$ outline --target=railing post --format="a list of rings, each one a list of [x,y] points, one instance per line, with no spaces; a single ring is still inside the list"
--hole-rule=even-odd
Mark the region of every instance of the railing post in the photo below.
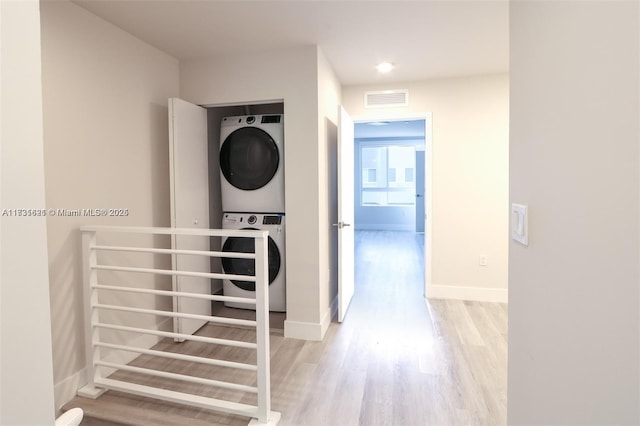
[[[256,309],[257,375],[258,399],[258,422],[266,424],[270,413],[270,364],[269,325],[268,260],[268,231],[264,231],[262,238],[255,238],[255,245]]]
[[[82,259],[83,281],[84,316],[85,332],[85,353],[87,377],[87,385],[81,388],[78,392],[79,395],[95,399],[105,392],[106,389],[96,388],[94,382],[97,373],[95,363],[99,359],[100,353],[100,349],[93,344],[99,341],[99,330],[94,328],[94,324],[98,322],[98,312],[94,309],[94,305],[98,303],[98,297],[97,290],[93,288],[97,283],[97,271],[93,268],[97,263],[97,253],[91,247],[96,245],[96,231],[82,231]]]

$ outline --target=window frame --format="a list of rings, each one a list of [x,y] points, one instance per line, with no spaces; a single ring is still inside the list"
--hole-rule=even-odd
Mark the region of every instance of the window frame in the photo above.
[[[417,149],[415,144],[407,143],[398,143],[379,141],[381,142],[365,142],[359,141],[356,146],[359,151],[359,160],[358,169],[359,176],[358,199],[360,207],[414,207],[416,202],[415,197],[416,186],[415,177],[415,153]],[[399,147],[412,149],[414,162],[412,167],[413,171],[413,180],[410,187],[404,186],[389,186],[389,157],[388,152],[389,147]],[[365,187],[364,171],[373,169],[369,167],[363,167],[363,151],[368,148],[385,148],[387,152],[385,156],[386,180],[385,186],[373,186]],[[388,203],[388,195],[395,192],[411,193],[411,203]],[[372,204],[363,202],[365,193],[383,193],[387,194],[385,197],[386,202],[383,204]],[[397,167],[394,167],[396,180],[392,183],[397,183],[399,171]],[[404,168],[401,173],[406,179],[406,170],[409,168]],[[367,180],[366,183],[376,183]],[[401,184],[407,183],[405,179]],[[377,167],[375,172],[378,175]]]

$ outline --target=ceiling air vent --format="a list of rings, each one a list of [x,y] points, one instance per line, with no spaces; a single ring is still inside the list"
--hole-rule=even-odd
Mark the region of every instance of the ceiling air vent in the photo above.
[[[365,108],[393,107],[406,106],[408,105],[408,90],[403,89],[401,90],[395,90],[373,91],[365,92]]]

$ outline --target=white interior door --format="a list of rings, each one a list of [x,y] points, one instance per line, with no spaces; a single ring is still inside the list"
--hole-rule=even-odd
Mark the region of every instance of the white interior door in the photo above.
[[[343,322],[355,289],[354,276],[354,122],[341,105],[338,112],[338,223],[333,225],[338,227],[338,321]]]
[[[169,104],[170,164],[171,220],[171,226],[177,228],[209,228],[209,195],[207,111],[203,108],[176,98],[170,98]],[[173,291],[191,292],[203,294],[211,294],[211,283],[209,278],[187,277],[173,277]],[[211,302],[207,300],[179,297],[175,297],[173,306],[174,312],[211,315]],[[210,258],[205,256],[173,255],[174,269],[201,272],[210,272]],[[209,237],[175,236],[172,240],[172,248],[177,249],[210,250]],[[174,323],[174,330],[179,333],[192,334],[206,323],[204,321],[175,318]]]

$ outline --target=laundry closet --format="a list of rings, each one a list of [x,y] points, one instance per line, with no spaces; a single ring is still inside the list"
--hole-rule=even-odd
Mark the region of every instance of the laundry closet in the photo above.
[[[209,155],[210,223],[212,228],[233,229],[256,229],[269,231],[269,257],[270,311],[286,312],[285,267],[284,149],[284,103],[271,103],[207,108],[209,136]],[[232,282],[226,281],[222,284],[224,295],[249,297],[248,291],[253,292],[253,283],[240,281]],[[222,258],[223,268],[227,273],[246,273],[251,267],[246,260]],[[232,251],[252,251],[251,240],[236,239],[220,242],[220,249]],[[221,283],[214,284],[214,291],[219,291]],[[232,307],[240,306],[227,304]]]
[[[179,227],[183,226],[219,229],[256,229],[269,231],[268,252],[270,311],[286,312],[285,262],[284,145],[284,102],[278,102],[223,106],[199,107],[177,99],[170,99],[172,226]],[[238,297],[255,297],[255,283],[241,280],[211,280],[211,283],[200,282],[202,293],[210,286],[212,293]],[[250,259],[220,258],[212,257],[209,265],[200,265],[200,269],[209,267],[212,272],[223,272],[236,275],[253,275],[254,263]],[[211,238],[210,247],[199,248],[234,252],[253,252],[253,239],[237,237]],[[174,245],[194,248],[189,241],[176,241]],[[244,304],[238,305],[228,302],[226,306],[233,308],[247,308]],[[198,205],[206,197],[206,205]],[[206,149],[206,159],[202,158]],[[179,257],[184,262],[189,260]]]

